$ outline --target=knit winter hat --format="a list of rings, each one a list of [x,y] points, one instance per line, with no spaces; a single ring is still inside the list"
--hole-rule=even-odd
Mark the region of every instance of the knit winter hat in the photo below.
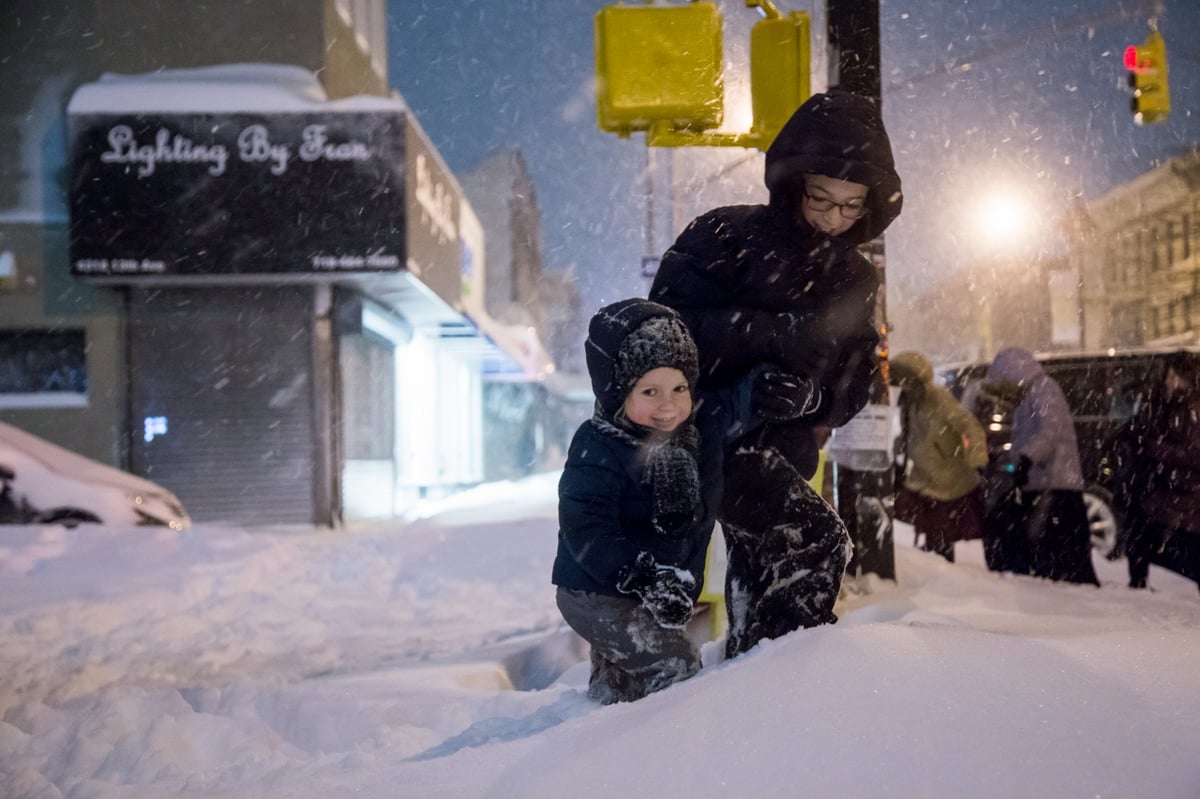
[[[629,393],[640,378],[655,368],[668,367],[679,369],[694,390],[699,374],[698,355],[693,339],[677,313],[668,307],[646,300],[634,298],[620,301],[601,308],[591,319],[585,344],[586,362],[598,405],[611,419],[622,406]]]

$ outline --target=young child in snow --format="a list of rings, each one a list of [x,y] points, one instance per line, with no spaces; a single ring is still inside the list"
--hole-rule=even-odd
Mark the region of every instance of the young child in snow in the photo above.
[[[588,697],[605,704],[635,700],[693,675],[701,667],[699,653],[684,631],[701,588],[705,558],[721,493],[721,451],[727,435],[739,428],[735,411],[749,407],[749,398],[733,392],[694,404],[693,391],[698,375],[698,358],[693,340],[676,312],[652,302],[632,298],[602,308],[590,322],[585,355],[596,399],[595,414],[579,428],[572,440],[559,486],[559,542],[552,575],[558,605],[567,623],[592,646]]]

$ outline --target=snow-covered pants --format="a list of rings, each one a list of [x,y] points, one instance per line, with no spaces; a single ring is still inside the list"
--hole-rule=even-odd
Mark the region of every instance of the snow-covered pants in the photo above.
[[[591,645],[591,669],[588,697],[603,704],[633,701],[694,675],[702,667],[699,652],[684,630],[662,628],[645,608],[635,600],[567,589],[559,587],[556,594],[557,605],[569,626]]]
[[[767,446],[742,446],[726,457],[724,497],[719,518],[727,548],[725,595],[729,624],[725,652],[728,659],[749,649],[764,638],[776,638],[795,630],[837,621],[833,611],[850,551],[850,539],[844,523],[797,469],[774,448]]]

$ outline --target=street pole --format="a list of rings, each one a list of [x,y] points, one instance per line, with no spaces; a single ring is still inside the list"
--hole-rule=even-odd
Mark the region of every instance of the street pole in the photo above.
[[[891,581],[896,578],[893,545],[894,477],[890,458],[879,458],[876,452],[870,468],[854,468],[834,462],[833,474],[837,508],[850,533],[854,551],[847,567],[847,575],[856,578],[869,573]],[[881,106],[882,94],[880,47],[879,0],[826,0],[827,38],[829,49],[829,85],[871,98]],[[876,318],[883,342],[880,368],[868,410],[890,409],[887,375],[887,332],[884,246],[882,236],[866,246],[866,254],[877,268],[880,281]]]

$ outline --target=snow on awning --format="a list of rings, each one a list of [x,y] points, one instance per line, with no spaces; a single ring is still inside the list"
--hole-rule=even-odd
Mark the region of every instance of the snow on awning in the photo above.
[[[301,67],[275,64],[226,64],[202,68],[167,70],[152,73],[131,75],[105,72],[98,81],[79,86],[69,103],[68,114],[206,113],[256,112],[267,113],[326,111],[408,111],[399,95],[387,98],[367,95],[329,101],[323,86],[313,73]]]
[[[506,325],[483,313],[479,318],[471,320],[487,340],[492,343],[507,357],[490,359],[485,365],[485,376],[495,380],[518,380],[543,379],[554,371],[554,364],[533,327]]]

